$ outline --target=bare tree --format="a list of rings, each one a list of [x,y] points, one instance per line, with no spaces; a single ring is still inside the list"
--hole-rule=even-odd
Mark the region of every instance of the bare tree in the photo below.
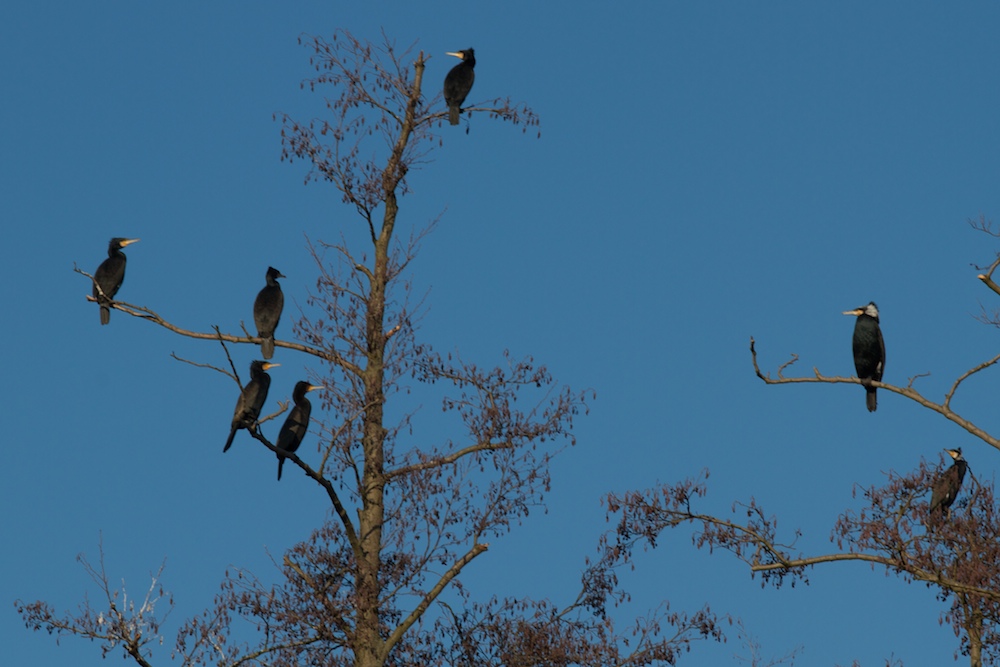
[[[941,619],[951,624],[960,641],[959,651],[969,656],[972,667],[982,666],[984,657],[1000,659],[1000,514],[991,485],[978,483],[954,506],[948,519],[928,514],[929,487],[942,470],[922,462],[916,470],[902,475],[890,472],[885,486],[856,489],[863,499],[862,508],[845,510],[831,529],[835,552],[807,556],[795,550],[800,531],[784,537],[778,535],[776,516],[769,515],[755,500],[734,503],[731,515],[723,516],[699,511],[697,506],[707,494],[708,471],[699,477],[648,491],[607,496],[608,512],[618,516],[616,529],[605,538],[609,552],[629,554],[636,544],[656,545],[666,529],[690,527],[696,547],[730,552],[748,565],[753,576],[761,576],[762,585],[808,583],[810,569],[821,564],[848,561],[862,562],[894,572],[908,582],[921,582],[937,590],[937,598],[946,605]]]
[[[102,658],[118,648],[142,667],[151,667],[146,658],[149,644],[159,643],[161,626],[173,608],[173,600],[164,590],[160,581],[163,565],[151,577],[151,582],[141,599],[130,598],[123,582],[121,588],[112,588],[105,564],[103,545],[99,545],[98,565],[93,565],[82,555],[77,558],[100,592],[100,612],[85,598],[78,613],[60,617],[49,604],[41,601],[28,604],[18,602],[17,607],[30,629],[46,630],[50,633],[74,635],[100,643]]]
[[[942,465],[930,466],[922,460],[914,471],[903,474],[889,471],[884,486],[854,489],[862,499],[860,507],[845,510],[833,526],[831,540],[837,549],[829,554],[805,555],[795,549],[801,531],[782,536],[777,531],[778,518],[765,512],[755,499],[734,502],[729,516],[700,511],[698,506],[707,493],[708,470],[698,477],[644,491],[607,495],[608,514],[617,518],[616,528],[604,537],[605,558],[626,559],[637,544],[656,546],[667,529],[689,528],[696,548],[728,551],[747,564],[752,576],[760,576],[763,585],[807,583],[810,570],[818,565],[847,561],[863,562],[899,575],[906,582],[920,582],[934,589],[943,607],[940,620],[951,625],[960,642],[955,652],[968,656],[972,667],[1000,660],[1000,512],[992,484],[974,478],[966,484],[962,497],[945,516],[928,512],[931,484],[943,474]],[[909,379],[905,387],[871,380],[872,386],[898,394],[954,423],[992,447],[1000,448],[1000,440],[952,409],[952,400],[964,381],[1000,361],[998,354],[958,375],[939,403],[926,397],[913,386],[919,375]],[[815,368],[812,375],[791,377],[784,374],[797,360],[797,355],[777,368],[774,378],[759,369],[755,340],[749,341],[753,372],[768,385],[812,383],[863,384],[870,381],[852,377],[826,376]],[[987,287],[1000,294],[991,276],[1000,264],[1000,255],[979,277]],[[989,223],[982,219],[972,225],[995,236]],[[1000,320],[985,313],[983,320],[994,324]],[[885,664],[898,664],[892,657]]]
[[[240,569],[228,573],[213,607],[183,624],[174,651],[182,664],[353,665],[634,665],[673,664],[695,639],[723,639],[717,619],[708,608],[690,615],[662,609],[620,632],[608,616],[609,607],[625,596],[612,572],[617,563],[600,563],[586,570],[578,599],[561,609],[544,601],[497,599],[476,603],[460,579],[466,567],[545,500],[550,483],[549,461],[563,446],[574,444],[573,421],[593,394],[559,386],[543,365],[505,353],[499,366],[485,369],[454,354],[440,355],[416,336],[422,300],[414,296],[405,274],[429,228],[399,234],[400,197],[411,191],[408,178],[444,140],[438,133],[446,113],[437,95],[424,94],[425,55],[406,49],[400,52],[387,37],[375,45],[340,31],[332,39],[302,38],[317,74],[302,86],[326,93],[327,118],[303,122],[281,114],[283,159],[308,163],[307,179],[331,183],[360,218],[367,242],[352,246],[345,240],[310,244],[319,277],[294,330],[296,340],[275,340],[277,349],[309,355],[316,361],[325,418],[316,422],[322,440],[316,457],[282,454],[321,489],[332,510],[329,520],[282,556],[277,584]],[[159,630],[148,614],[124,618],[111,635],[97,635],[89,602],[79,614],[58,615],[46,603],[17,604],[29,627],[103,638],[142,665],[151,664],[149,641]],[[231,345],[259,345],[251,333],[199,332],[176,325],[148,307],[114,301],[110,306],[184,336],[220,343],[228,358]],[[422,400],[436,396],[454,435],[438,440],[413,433],[418,403],[406,397],[419,389]],[[539,122],[529,107],[498,99],[471,104],[465,110],[529,129]],[[248,639],[233,623],[242,617],[259,631]],[[250,433],[266,450],[278,451],[258,427]],[[97,584],[108,590],[103,570]]]

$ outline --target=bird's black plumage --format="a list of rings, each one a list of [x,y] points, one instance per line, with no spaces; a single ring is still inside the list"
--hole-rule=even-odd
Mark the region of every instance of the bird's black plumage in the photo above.
[[[261,343],[262,356],[266,359],[272,358],[274,351],[274,334],[282,313],[284,300],[282,291],[277,279],[286,277],[273,267],[268,267],[266,275],[266,285],[257,295],[254,305],[254,318],[259,337],[263,339]]]
[[[238,430],[244,428],[249,430],[255,427],[269,390],[271,379],[266,370],[279,365],[258,360],[252,362],[250,368],[250,380],[242,390],[236,406],[231,424],[231,430],[223,451],[225,452],[229,449]]]
[[[968,465],[962,455],[961,448],[946,450],[953,460],[952,466],[938,477],[934,482],[932,488],[932,495],[929,508],[929,512],[933,514],[937,509],[943,512],[949,508],[955,500],[965,475]]]
[[[885,360],[885,346],[879,324],[879,314],[877,306],[873,301],[865,306],[844,312],[845,315],[853,315],[857,317],[853,335],[852,348],[857,376],[863,381],[867,380],[881,381],[883,375]],[[877,408],[876,388],[865,382],[867,410],[874,412]]]
[[[470,48],[456,52],[450,52],[446,54],[460,58],[462,62],[452,68],[447,75],[444,82],[444,98],[449,110],[449,121],[451,125],[458,125],[462,105],[473,86],[475,78],[474,68],[476,63],[474,49]]]
[[[126,255],[122,252],[122,248],[140,240],[115,237],[110,240],[108,250],[108,257],[99,266],[94,274],[93,296],[100,306],[100,318],[102,326],[108,324],[110,320],[110,310],[109,305],[123,283],[126,267]]]
[[[294,452],[298,449],[308,429],[311,412],[311,404],[306,395],[306,393],[323,387],[318,385],[312,385],[304,381],[298,381],[293,390],[293,397],[294,406],[285,421],[279,433],[276,446],[280,450],[288,452]],[[281,481],[282,469],[285,458],[282,454],[277,453],[278,465],[277,479]]]

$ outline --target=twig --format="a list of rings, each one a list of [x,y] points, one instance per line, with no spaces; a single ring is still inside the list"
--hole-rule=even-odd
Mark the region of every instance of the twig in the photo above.
[[[259,425],[276,418],[288,410],[291,401],[278,401],[278,410],[262,418],[257,418],[257,425]]]
[[[915,380],[924,377],[928,377],[932,374],[929,372],[920,373],[915,375],[908,378],[907,388],[911,388]]]
[[[222,334],[220,329],[217,325],[213,325],[213,329],[215,330],[219,342],[223,349],[232,370],[232,374],[242,393],[243,386],[236,368]]]
[[[948,407],[954,394],[961,382],[976,373],[997,363],[1000,359],[1000,353],[991,359],[982,363],[975,367],[967,371],[957,379],[950,390],[946,395],[944,403],[943,402],[944,407]]]
[[[221,373],[232,379],[236,380],[239,385],[239,378],[230,372],[211,364],[197,362],[181,357],[174,352],[171,352],[170,356],[176,360],[200,368],[207,368]]]

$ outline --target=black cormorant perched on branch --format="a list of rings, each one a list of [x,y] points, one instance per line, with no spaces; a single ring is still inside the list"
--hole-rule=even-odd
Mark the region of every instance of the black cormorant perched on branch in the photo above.
[[[871,386],[866,380],[881,381],[883,375],[885,359],[885,345],[879,325],[879,315],[877,306],[873,301],[865,306],[844,312],[845,315],[855,315],[857,318],[853,335],[853,354],[857,376],[862,380],[866,390],[866,403],[868,411],[873,412],[877,409],[876,388]]]
[[[223,451],[226,452],[230,447],[237,431],[242,428],[250,430],[254,429],[267,396],[271,380],[266,370],[281,365],[257,360],[251,363],[250,370],[250,380],[243,389],[237,402],[231,425],[231,430]]]
[[[257,295],[254,305],[254,319],[258,332],[258,336],[263,339],[261,343],[262,356],[266,359],[272,358],[274,351],[274,333],[279,322],[283,307],[283,294],[277,279],[286,277],[273,267],[268,267],[266,275],[266,285]]]
[[[449,110],[449,121],[451,125],[458,125],[462,105],[473,86],[475,77],[474,67],[476,63],[474,49],[470,48],[457,52],[449,52],[445,54],[460,58],[462,62],[452,68],[447,75],[444,84],[444,98]]]
[[[962,455],[961,448],[944,450],[953,458],[953,465],[935,480],[932,487],[932,495],[928,513],[933,514],[936,510],[940,509],[942,513],[950,508],[955,499],[963,481],[968,465]]]
[[[110,309],[108,304],[112,301],[122,284],[124,279],[126,266],[126,255],[122,252],[122,248],[140,240],[115,237],[110,240],[108,251],[108,258],[101,263],[94,274],[94,280],[93,295],[100,307],[100,319],[102,325],[107,325],[110,320]]]
[[[312,385],[304,381],[300,381],[295,384],[292,397],[295,405],[283,424],[277,439],[276,446],[279,450],[294,452],[298,449],[308,429],[311,413],[311,404],[306,395],[310,391],[321,389],[322,385]],[[281,454],[277,453],[278,465],[277,478],[280,482],[285,457]]]

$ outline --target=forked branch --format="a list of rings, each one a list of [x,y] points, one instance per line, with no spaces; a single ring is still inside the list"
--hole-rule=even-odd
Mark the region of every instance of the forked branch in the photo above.
[[[985,273],[982,273],[977,276],[987,287],[996,293],[1000,295],[1000,285],[993,281],[992,276],[994,272],[1000,265],[1000,254],[997,258],[986,270]]]

